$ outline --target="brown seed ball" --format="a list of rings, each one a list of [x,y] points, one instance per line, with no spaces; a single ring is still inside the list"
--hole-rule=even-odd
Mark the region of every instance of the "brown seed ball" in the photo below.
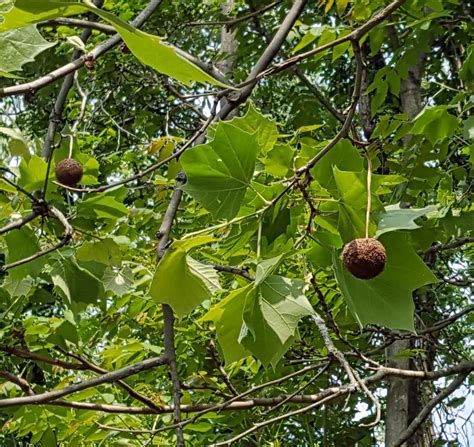
[[[81,180],[83,173],[83,169],[81,163],[71,158],[67,158],[60,161],[56,166],[55,173],[57,181],[62,184],[68,186],[74,186]]]
[[[345,245],[342,256],[344,264],[348,271],[354,276],[360,279],[371,279],[379,275],[384,269],[386,261],[386,252],[384,247],[378,240],[371,238],[360,238],[352,241]]]

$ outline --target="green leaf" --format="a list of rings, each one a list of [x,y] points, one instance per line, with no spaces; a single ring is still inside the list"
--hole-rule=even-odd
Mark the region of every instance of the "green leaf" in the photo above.
[[[41,446],[46,447],[56,447],[57,445],[56,436],[54,432],[49,426],[43,434],[41,440]]]
[[[25,138],[20,129],[0,127],[0,133],[1,133],[11,138],[10,139],[9,144],[10,154],[16,156],[21,156],[27,161],[32,157],[28,148],[28,144]]]
[[[25,227],[8,232],[5,236],[8,252],[6,259],[6,263],[12,263],[30,256],[38,252],[40,248],[37,243],[37,239],[32,230]],[[9,271],[9,276],[12,281],[21,280],[29,276],[34,277],[39,274],[45,262],[45,258],[38,258],[38,259],[11,269]]]
[[[265,167],[264,171],[275,177],[284,177],[288,175],[292,167],[292,161],[294,157],[294,149],[288,144],[277,143],[267,154],[265,158],[261,160]]]
[[[276,121],[263,114],[255,107],[251,102],[244,116],[234,118],[227,122],[240,129],[252,134],[256,131],[259,146],[264,154],[271,149],[277,141],[279,137]],[[212,127],[208,133],[209,138],[213,137],[218,126],[218,125]]]
[[[468,140],[474,140],[474,116],[470,116],[472,117],[467,118],[464,122],[463,136]]]
[[[367,202],[367,190],[366,179],[367,175],[365,171],[361,172],[350,172],[342,171],[335,167],[334,170],[334,176],[338,190],[337,195],[339,199],[339,216],[338,229],[344,241],[348,241],[365,235],[365,226]],[[377,187],[377,180],[374,176],[372,184],[372,210],[382,209],[382,205],[375,194]],[[372,234],[375,232],[375,225],[370,222],[369,233]]]
[[[180,318],[188,314],[207,299],[210,299],[213,294],[220,289],[218,275],[212,266],[200,263],[187,254],[186,245],[179,242],[172,245],[157,266],[152,282],[149,293],[155,302],[165,304],[169,304]]]
[[[47,170],[47,163],[43,159],[36,155],[34,155],[28,160],[22,159],[19,170],[20,170],[20,176],[19,185],[29,192],[32,192],[39,189],[42,189],[45,181]],[[53,174],[51,171],[49,174],[49,178],[52,179]]]
[[[348,140],[341,140],[332,148],[330,152],[325,155],[315,166],[312,170],[313,177],[317,180],[320,185],[330,191],[333,191],[337,189],[336,182],[334,176],[334,167],[336,167],[342,171],[362,171],[364,167],[363,160],[358,151]]]
[[[112,24],[133,54],[143,63],[150,66],[159,72],[174,78],[189,86],[193,82],[209,83],[223,87],[229,87],[215,79],[179,54],[176,49],[166,44],[162,39],[139,30],[113,15],[90,4],[78,4],[58,1],[46,0],[39,2],[33,2],[29,0],[17,0],[13,8],[3,14],[4,20],[0,25],[0,32],[22,27],[26,25],[37,23],[44,20],[91,12]]]
[[[346,9],[349,2],[349,0],[336,0],[337,11],[339,15],[342,15]]]
[[[421,227],[414,222],[418,217],[419,218],[433,212],[437,211],[438,207],[437,205],[431,205],[420,209],[412,208],[403,209],[397,204],[386,206],[385,209],[385,214],[383,214],[378,224],[376,235],[377,237],[385,233],[400,230],[413,230]]]
[[[232,291],[227,297],[211,308],[209,312],[200,319],[203,321],[213,321],[215,326],[218,340],[223,352],[226,365],[233,362],[252,355],[239,342],[239,338],[243,322],[243,314],[246,296],[248,292],[252,289],[252,284],[248,286]]]
[[[120,297],[124,295],[132,289],[133,283],[133,275],[131,270],[127,267],[121,269],[108,267],[105,271],[102,280],[106,291],[111,291],[116,295]]]
[[[279,276],[273,275],[265,279],[260,285],[256,285],[252,291],[246,297],[244,311],[244,320],[245,324],[240,335],[240,342],[265,365],[277,363],[297,335],[298,322],[304,317],[313,314],[313,308],[302,291],[306,283]]]
[[[96,194],[78,203],[78,213],[81,217],[85,217],[109,219],[116,219],[127,215],[129,210],[126,206],[116,200],[114,197],[102,194]]]
[[[79,302],[89,304],[97,304],[104,296],[104,289],[102,284],[97,277],[87,270],[79,266],[73,259],[61,258],[54,265],[51,273],[51,277],[54,285],[63,292],[63,296],[67,299],[68,303]]]
[[[111,266],[119,266],[122,258],[119,247],[110,237],[102,240],[89,242],[90,241],[85,241],[77,251],[77,259],[84,262],[97,262]]]
[[[433,144],[453,136],[458,126],[457,118],[449,113],[447,112],[448,106],[437,106],[425,108],[416,118],[411,133],[415,135],[423,135]]]
[[[194,147],[186,151],[181,158],[181,163],[186,173],[187,183],[182,188],[191,195],[203,206],[213,214],[215,218],[232,218],[237,214],[243,201],[247,189],[250,184],[255,168],[256,157],[259,150],[258,137],[256,133],[251,134],[225,122],[220,122],[216,129],[215,137],[210,143]]]
[[[55,45],[55,43],[47,42],[38,31],[35,26],[31,26],[18,29],[15,29],[0,33],[0,54],[2,54],[0,61],[0,70],[8,73],[21,70],[23,65],[29,62],[33,62],[38,54]]]
[[[333,264],[337,282],[349,308],[361,326],[368,324],[376,324],[395,329],[414,331],[414,305],[412,297],[413,291],[425,285],[436,282],[436,278],[417,255],[410,243],[406,234],[400,233],[391,233],[383,235],[380,239],[386,249],[387,259],[385,270],[376,278],[369,280],[361,280],[353,277],[343,266],[336,253],[333,258]]]

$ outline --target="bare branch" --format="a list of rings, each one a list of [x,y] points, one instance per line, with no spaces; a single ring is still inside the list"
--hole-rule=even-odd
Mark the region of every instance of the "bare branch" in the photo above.
[[[8,371],[0,370],[0,377],[4,378],[4,379],[17,385],[28,395],[34,395],[34,393],[28,381],[9,372]]]
[[[162,356],[142,361],[137,363],[100,376],[55,390],[31,396],[12,398],[0,400],[0,408],[23,405],[40,404],[45,404],[60,398],[77,392],[86,389],[105,383],[112,383],[145,370],[150,369],[165,364],[167,361],[166,357]]]
[[[175,319],[172,308],[166,304],[162,304],[164,324],[163,328],[165,357],[170,368],[171,379],[173,388],[174,414],[174,421],[176,428],[177,446],[180,447],[184,446],[184,440],[183,431],[181,425],[181,411],[180,407],[181,395],[181,386],[178,374],[176,359],[174,331],[174,323]],[[182,174],[178,174],[175,188],[173,192],[158,233],[159,239],[157,250],[157,261],[159,262],[165,254],[170,238],[170,234],[173,222],[176,215],[183,192],[180,187],[185,181],[185,176]]]
[[[227,266],[218,264],[214,264],[213,267],[216,271],[230,273],[241,276],[250,281],[254,281],[255,279],[248,271],[248,270],[242,268],[231,266]]]
[[[29,222],[35,219],[39,215],[35,212],[32,212],[26,216],[19,219],[11,222],[0,229],[0,235],[8,232],[15,229],[18,229],[25,225]]]
[[[157,411],[144,407],[134,407],[56,400],[58,396],[51,397],[51,393],[61,393],[61,397],[103,383],[113,382],[141,371],[166,364],[168,360],[164,357],[159,357],[135,364],[93,379],[55,391],[33,396],[40,397],[40,402],[28,397],[0,400],[0,407],[30,404],[39,404],[54,405],[74,408],[100,411],[108,413],[133,414],[139,415],[173,413],[174,409],[169,406],[163,406]],[[221,404],[201,404],[181,405],[181,413],[198,413],[191,419],[181,422],[182,426],[192,423],[203,414],[215,411],[247,410],[257,407],[268,407],[276,405],[289,396],[284,395],[267,398],[258,398],[247,400],[238,399],[266,386],[271,386],[317,367],[313,365],[288,375],[284,377],[253,388],[230,400]],[[406,370],[382,367],[374,374],[362,380],[367,385],[377,383],[389,376],[398,376],[406,379],[425,380],[434,380],[451,375],[469,373],[474,370],[474,361],[467,361],[447,368],[429,372]],[[354,385],[348,384],[337,387],[330,387],[315,394],[295,396],[287,403],[300,404],[322,404],[321,400],[336,395],[345,395],[355,390]],[[157,432],[175,428],[174,425],[157,430]],[[8,405],[3,405],[4,401]]]
[[[115,34],[116,32],[115,28],[111,25],[73,18],[57,18],[38,23],[38,27],[63,26],[76,27],[99,31],[108,34]]]
[[[288,34],[305,7],[307,0],[295,0],[291,8],[272,40],[256,63],[248,76],[246,81],[238,93],[237,98],[228,98],[228,102],[224,105],[219,113],[219,118],[224,119],[240,104],[248,98],[253,90],[255,82],[269,65],[280,50]]]
[[[32,352],[25,349],[6,345],[0,345],[0,350],[14,356],[30,360],[37,362],[41,362],[45,363],[65,369],[72,370],[83,370],[87,369],[87,366],[81,363],[74,363],[56,359]]]
[[[125,382],[121,380],[116,381],[117,385],[126,391],[131,396],[137,400],[143,403],[154,410],[160,410],[161,406],[156,404],[152,400],[138,392]],[[81,369],[86,369],[95,372],[99,374],[106,374],[110,372],[96,365],[90,361],[76,354],[65,351],[61,348],[57,348],[66,355],[70,356],[76,359],[80,362]]]
[[[222,379],[231,393],[235,396],[239,395],[238,391],[235,388],[231,382],[223,366],[215,345],[214,341],[210,339],[208,346],[208,350],[212,358],[215,365],[219,371]]]
[[[398,440],[393,445],[393,447],[399,447],[412,437],[425,420],[429,417],[434,408],[453,393],[461,386],[468,375],[466,371],[465,373],[459,375],[453,380],[449,386],[444,389],[428,402],[410,424],[405,431],[402,432]]]

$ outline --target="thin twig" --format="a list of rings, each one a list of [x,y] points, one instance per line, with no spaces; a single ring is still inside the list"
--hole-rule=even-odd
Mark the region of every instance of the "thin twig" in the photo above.
[[[234,397],[239,395],[239,394],[235,387],[234,387],[223,366],[215,345],[214,341],[210,340],[208,344],[208,350],[212,358],[214,363],[218,370],[220,374],[222,379]]]
[[[262,14],[274,8],[283,2],[283,0],[277,0],[256,11],[228,20],[218,21],[189,22],[184,25],[190,27],[203,26],[220,26],[231,27],[237,24]]]
[[[72,237],[73,233],[73,229],[64,215],[57,209],[53,207],[49,207],[49,214],[54,217],[62,224],[64,228],[64,232],[62,236],[61,241],[57,244],[53,246],[39,251],[30,256],[27,257],[2,266],[0,267],[0,271],[5,271],[19,266],[35,260],[48,254],[59,249],[68,244]]]

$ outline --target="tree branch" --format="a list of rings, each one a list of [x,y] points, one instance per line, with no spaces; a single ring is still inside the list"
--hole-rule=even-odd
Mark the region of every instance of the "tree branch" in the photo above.
[[[222,26],[231,27],[237,24],[257,16],[261,15],[270,10],[274,8],[283,2],[283,0],[277,0],[265,6],[260,9],[232,19],[223,21],[191,22],[186,23],[185,26],[191,27],[202,26]]]
[[[75,60],[33,81],[0,89],[0,97],[10,96],[30,92],[34,93],[38,90],[79,69],[84,65],[86,59],[83,57]],[[121,40],[120,35],[116,34],[100,44],[87,55],[94,60],[101,56],[118,44]],[[162,0],[151,0],[147,7],[130,23],[135,27],[140,27],[151,15],[160,4]]]
[[[35,212],[31,212],[26,216],[19,219],[11,222],[0,229],[0,235],[8,232],[15,229],[18,229],[25,225],[29,222],[35,219],[39,215]]]
[[[119,380],[138,373],[145,370],[167,363],[167,357],[161,356],[146,360],[137,363],[97,377],[64,387],[60,389],[31,396],[12,398],[0,400],[0,408],[23,405],[40,404],[48,403],[57,399],[77,392],[86,389],[102,384],[115,382]]]
[[[152,400],[138,392],[122,380],[117,380],[116,382],[118,386],[125,390],[128,394],[137,400],[143,403],[154,410],[160,410],[161,406],[156,404]],[[57,348],[66,355],[70,356],[76,359],[80,362],[81,369],[89,370],[103,375],[110,372],[98,366],[86,359],[76,354],[65,351],[61,348]]]
[[[68,244],[73,234],[73,229],[64,215],[57,209],[53,207],[48,208],[49,215],[56,218],[62,224],[64,228],[64,232],[61,241],[57,244],[53,246],[46,249],[41,250],[34,254],[30,256],[16,261],[9,264],[6,264],[0,267],[0,271],[5,271],[10,269],[27,263],[37,259],[59,249],[64,246]]]
[[[237,98],[228,98],[228,102],[223,106],[219,114],[219,119],[224,119],[237,107],[249,97],[254,87],[255,80],[259,79],[260,74],[266,69],[280,50],[288,34],[305,7],[307,0],[295,0],[292,6],[277,32],[249,74],[246,81],[238,93]]]
[[[28,381],[9,372],[8,371],[0,370],[0,377],[4,378],[6,380],[15,384],[21,388],[25,394],[26,394],[30,396],[34,395],[34,393]]]
[[[429,417],[433,409],[462,385],[469,373],[466,372],[458,375],[449,386],[444,389],[428,402],[407,428],[406,430],[402,432],[398,440],[393,445],[393,447],[399,447],[412,437],[425,420]]]
[[[181,394],[181,387],[177,368],[176,359],[174,331],[174,322],[175,320],[172,308],[166,304],[162,305],[164,324],[163,330],[164,338],[164,343],[165,357],[170,368],[170,372],[173,389],[174,413],[174,422],[176,427],[177,445],[179,447],[184,446],[184,438],[181,424],[181,410],[180,406]],[[176,181],[176,186],[173,192],[158,233],[159,239],[157,250],[157,260],[158,262],[164,257],[170,238],[170,234],[174,218],[175,218],[183,192],[180,187],[185,183],[185,178],[183,174],[178,174]]]
[[[110,25],[84,20],[72,18],[57,18],[38,23],[39,27],[61,26],[76,27],[99,31],[108,34],[116,34],[116,31],[114,27]]]

